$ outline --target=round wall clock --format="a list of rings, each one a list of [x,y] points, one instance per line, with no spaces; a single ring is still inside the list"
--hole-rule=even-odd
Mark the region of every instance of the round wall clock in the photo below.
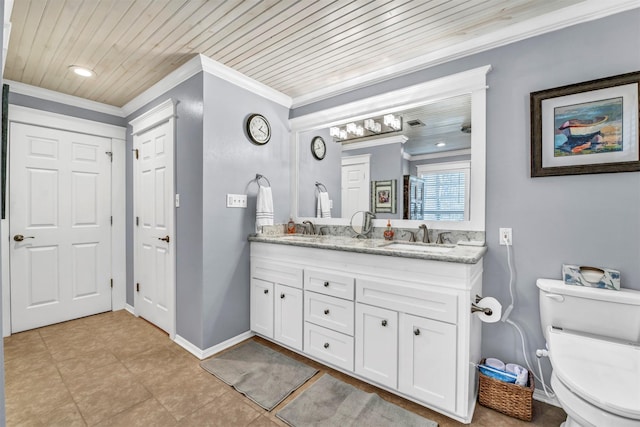
[[[263,116],[259,114],[253,114],[248,117],[246,124],[246,130],[248,135],[252,142],[259,145],[263,145],[267,143],[270,139],[271,135],[271,131],[269,123],[267,119]]]
[[[312,154],[317,160],[321,160],[325,158],[326,152],[326,145],[322,137],[316,135],[311,142],[311,150]]]

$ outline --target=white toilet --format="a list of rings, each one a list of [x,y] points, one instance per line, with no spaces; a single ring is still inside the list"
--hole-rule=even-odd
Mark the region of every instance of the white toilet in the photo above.
[[[539,303],[542,329],[546,340],[553,369],[551,385],[561,405],[568,415],[563,427],[583,426],[612,427],[640,426],[640,291],[626,290],[619,291],[568,285],[561,280],[539,279],[537,283],[540,299]]]

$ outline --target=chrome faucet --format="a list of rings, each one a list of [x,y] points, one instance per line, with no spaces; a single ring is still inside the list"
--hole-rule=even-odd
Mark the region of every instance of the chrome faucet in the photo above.
[[[429,232],[428,228],[426,224],[421,224],[419,227],[419,229],[423,230],[423,234],[422,241],[424,243],[431,243],[429,237]]]
[[[316,233],[314,224],[310,221],[309,220],[305,220],[302,224],[306,226],[305,227],[303,234],[310,234],[315,235]]]

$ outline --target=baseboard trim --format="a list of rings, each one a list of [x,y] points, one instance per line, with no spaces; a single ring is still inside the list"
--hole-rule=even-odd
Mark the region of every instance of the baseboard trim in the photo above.
[[[560,403],[555,395],[548,397],[543,390],[539,389],[535,389],[533,395],[533,399],[558,407],[562,407]]]
[[[126,303],[124,309],[133,315],[136,316],[135,312],[135,308],[131,305]]]
[[[207,358],[217,353],[254,336],[255,334],[251,331],[247,331],[213,346],[203,350],[181,336],[176,334],[174,342],[179,345],[199,359],[202,360]]]

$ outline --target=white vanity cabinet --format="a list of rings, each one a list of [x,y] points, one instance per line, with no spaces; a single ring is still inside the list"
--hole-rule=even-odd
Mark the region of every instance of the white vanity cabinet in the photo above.
[[[253,331],[343,372],[431,408],[457,420],[467,423],[471,421],[477,395],[477,374],[473,364],[480,360],[481,324],[477,316],[472,316],[470,309],[476,294],[482,294],[482,259],[475,263],[461,263],[421,259],[253,241],[251,245],[251,327]],[[280,303],[289,297],[285,290],[295,290],[290,306]],[[276,319],[271,331],[280,329],[285,332],[270,332],[269,319]],[[296,338],[299,333],[297,327],[301,328],[301,347]]]
[[[456,359],[457,355],[456,330],[456,325],[415,316],[403,313],[400,318],[399,329],[399,391],[406,394],[449,411],[455,411],[456,405],[456,386],[457,380]]]
[[[397,388],[398,382],[398,312],[357,303],[356,311],[355,373],[381,384],[393,388]]]
[[[250,312],[250,324],[251,330],[297,350],[303,350],[303,312],[302,269],[298,268],[273,260],[252,260],[251,267]]]

